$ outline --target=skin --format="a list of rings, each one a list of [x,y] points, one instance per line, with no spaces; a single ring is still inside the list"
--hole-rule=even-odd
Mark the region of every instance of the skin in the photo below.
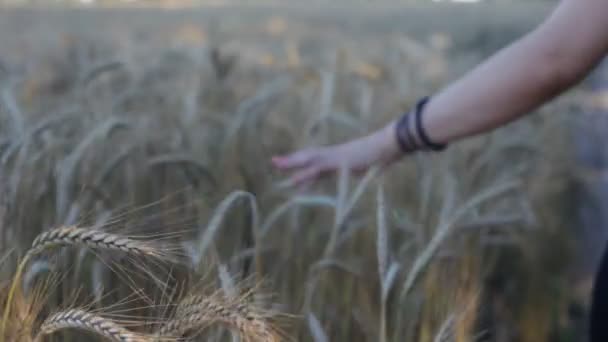
[[[535,29],[495,54],[464,76],[435,95],[426,107],[423,118],[423,125],[432,141],[440,143],[452,143],[465,138],[491,131],[518,119],[575,86],[608,54],[608,0],[563,0],[549,17]],[[275,168],[290,172],[289,183],[295,186],[309,185],[321,176],[335,172],[342,167],[355,171],[363,171],[374,165],[387,166],[403,157],[395,137],[395,120],[379,130],[368,135],[342,144],[298,151],[285,156],[277,156],[271,159]]]

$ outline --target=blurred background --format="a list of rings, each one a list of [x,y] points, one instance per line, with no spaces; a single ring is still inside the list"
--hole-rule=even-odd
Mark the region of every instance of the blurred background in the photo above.
[[[493,133],[465,140],[439,155],[412,155],[385,172],[331,177],[304,194],[279,187],[284,176],[271,169],[269,157],[299,148],[339,142],[371,132],[409,108],[420,96],[431,95],[540,23],[557,1],[464,0],[456,1],[221,1],[1,0],[0,5],[0,243],[0,280],[10,282],[21,259],[39,233],[68,224],[154,237],[164,233],[183,258],[184,269],[171,270],[172,281],[195,282],[203,277],[208,285],[229,292],[229,284],[253,277],[263,279],[268,308],[288,317],[284,335],[298,341],[585,341],[591,282],[605,242],[608,198],[606,139],[606,75],[602,66],[579,86],[529,116]],[[102,313],[114,310],[127,288],[104,260],[113,253],[76,248],[53,256],[44,256],[26,268],[27,279],[42,279],[52,273],[62,274],[35,322],[43,321],[45,313],[73,304],[76,289]],[[221,328],[212,327],[189,340],[222,341],[237,338]],[[80,335],[61,333],[48,340],[77,340]],[[142,285],[139,292],[156,291]]]

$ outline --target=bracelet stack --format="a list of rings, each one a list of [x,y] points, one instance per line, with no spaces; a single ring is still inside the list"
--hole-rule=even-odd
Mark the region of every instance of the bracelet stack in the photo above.
[[[446,148],[446,144],[439,144],[431,141],[422,124],[422,117],[424,109],[430,98],[428,97],[424,97],[418,101],[413,110],[406,113],[398,120],[396,127],[396,137],[401,149],[403,153],[408,153],[421,150],[432,151],[441,151]]]

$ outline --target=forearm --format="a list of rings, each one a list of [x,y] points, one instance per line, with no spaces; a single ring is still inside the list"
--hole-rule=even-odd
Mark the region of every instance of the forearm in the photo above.
[[[536,30],[498,53],[464,77],[433,97],[425,110],[423,125],[431,139],[437,142],[452,142],[458,139],[489,131],[519,118],[560,94],[577,83],[600,61],[608,46],[605,33],[598,34],[598,30],[606,30],[606,25],[600,23],[606,19],[606,5],[597,0],[584,0],[592,5],[584,7],[574,1],[562,4],[549,19]],[[593,6],[598,7],[594,12]]]
[[[460,79],[432,97],[424,109],[422,125],[432,141],[439,143],[452,143],[460,139],[493,130],[519,118],[571,86],[575,81],[576,77],[561,70],[558,61],[552,60],[545,48],[538,45],[539,35],[534,32],[501,51]],[[393,153],[400,153],[395,138],[396,120],[381,131],[373,135],[384,137],[382,150],[389,150]]]
[[[505,49],[461,79],[433,97],[425,109],[423,125],[433,141],[442,142],[453,142],[459,139],[486,132],[502,126],[523,116],[570,87],[575,81],[574,75],[560,69],[559,61],[553,61],[536,45],[537,37],[532,34]]]

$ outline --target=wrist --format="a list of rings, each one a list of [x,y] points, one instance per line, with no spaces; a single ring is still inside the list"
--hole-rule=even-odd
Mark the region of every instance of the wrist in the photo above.
[[[430,99],[429,97],[424,97],[417,102],[414,108],[403,115],[395,122],[394,132],[395,138],[402,153],[408,153],[418,151],[443,151],[447,146],[447,144],[438,143],[432,139],[427,131],[426,124],[424,116],[427,105]]]
[[[403,154],[396,136],[397,122],[395,119],[382,129],[379,131],[378,144],[379,154],[383,160],[387,160],[390,161],[395,160],[402,156]]]

